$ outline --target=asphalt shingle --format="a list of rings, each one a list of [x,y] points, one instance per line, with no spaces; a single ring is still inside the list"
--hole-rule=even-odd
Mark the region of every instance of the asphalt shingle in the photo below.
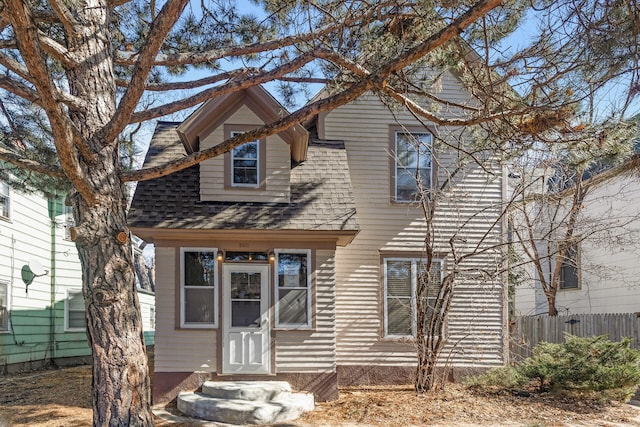
[[[128,215],[130,225],[134,227],[175,229],[272,230],[358,231],[354,199],[348,172],[347,154],[342,143],[312,141],[309,146],[307,160],[291,168],[291,192],[290,203],[203,202],[199,200],[199,165],[194,166],[161,178],[139,182]],[[151,167],[187,155],[175,129],[179,123],[159,121],[143,166]]]

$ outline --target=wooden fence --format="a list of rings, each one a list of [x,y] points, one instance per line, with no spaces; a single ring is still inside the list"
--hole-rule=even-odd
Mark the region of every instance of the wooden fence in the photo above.
[[[525,316],[516,318],[515,323],[512,327],[510,344],[511,360],[517,362],[527,357],[531,356],[533,347],[540,342],[562,343],[566,333],[583,337],[605,335],[612,341],[619,341],[624,337],[629,337],[633,348],[640,349],[640,313],[624,313],[622,314],[582,314],[558,316],[554,317],[546,316]]]

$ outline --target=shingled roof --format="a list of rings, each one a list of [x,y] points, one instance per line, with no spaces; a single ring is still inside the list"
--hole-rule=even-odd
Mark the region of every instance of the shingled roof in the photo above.
[[[315,140],[309,145],[307,160],[291,168],[291,195],[289,203],[273,203],[217,202],[199,201],[199,165],[194,166],[161,178],[139,182],[128,215],[130,226],[143,228],[222,230],[292,230],[325,231],[359,231],[346,154],[343,144],[338,142],[323,142]],[[144,162],[144,167],[152,167],[187,154],[176,130],[179,123],[169,122],[158,122],[157,126]]]

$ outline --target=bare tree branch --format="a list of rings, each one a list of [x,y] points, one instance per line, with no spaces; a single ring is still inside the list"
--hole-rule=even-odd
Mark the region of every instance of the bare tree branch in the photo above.
[[[500,4],[501,0],[482,0],[452,22],[450,26],[438,32],[382,67],[380,71],[361,80],[343,91],[312,103],[277,121],[248,132],[235,136],[222,143],[208,149],[200,151],[161,166],[121,173],[122,181],[137,181],[157,178],[181,170],[228,151],[232,148],[248,141],[259,139],[282,131],[319,113],[347,103],[355,99],[367,91],[386,84],[385,80],[388,76],[410,64],[450,40],[481,16]]]
[[[73,130],[69,125],[70,121],[60,104],[56,102],[56,90],[48,71],[44,57],[39,47],[40,43],[38,31],[28,5],[18,0],[7,0],[8,18],[12,25],[26,65],[29,70],[41,100],[41,105],[48,117],[61,164],[67,177],[89,203],[94,203],[96,195],[84,179],[72,141],[74,140]]]
[[[192,96],[167,104],[135,113],[131,116],[130,123],[135,123],[150,120],[156,118],[192,107],[214,97],[238,91],[253,86],[271,81],[298,69],[315,59],[315,51],[310,51],[303,54],[291,61],[281,66],[260,75],[249,76],[242,79],[235,79],[230,81],[223,85],[204,90]]]
[[[0,77],[0,88],[4,89],[31,102],[41,105],[41,101],[39,96],[37,92],[31,88],[26,85],[22,83],[5,76],[6,77]]]
[[[36,172],[42,173],[54,177],[65,177],[63,170],[56,166],[43,164],[34,160],[25,158],[22,156],[0,145],[0,159],[19,167]]]
[[[79,59],[74,56],[68,49],[49,37],[48,37],[43,33],[39,31],[39,38],[42,47],[44,51],[48,53],[54,58],[63,64],[67,67],[73,67],[78,63]]]
[[[151,30],[143,47],[137,58],[134,74],[131,78],[131,82],[122,98],[114,115],[110,122],[106,125],[102,132],[103,136],[106,141],[115,141],[116,137],[125,127],[129,123],[129,119],[136,107],[144,91],[145,83],[148,77],[150,71],[154,65],[154,59],[156,54],[162,45],[166,36],[169,32],[179,17],[182,11],[189,0],[168,0],[164,5],[158,16],[154,19]]]
[[[49,0],[49,3],[68,34],[75,34],[75,26],[77,25],[77,21],[66,5],[57,0]]]

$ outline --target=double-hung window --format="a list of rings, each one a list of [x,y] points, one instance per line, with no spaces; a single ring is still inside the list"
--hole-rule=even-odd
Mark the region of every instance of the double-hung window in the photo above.
[[[85,330],[86,326],[86,322],[84,298],[81,289],[68,289],[65,304],[65,330]]]
[[[421,195],[430,190],[432,185],[432,143],[433,138],[431,133],[426,132],[416,133],[412,133],[400,131],[394,131],[394,146],[393,197],[395,202],[414,202],[420,199]]]
[[[311,327],[311,250],[297,250],[277,249],[275,253],[276,257],[275,263],[276,283],[276,327],[287,328],[306,328]]]
[[[383,263],[384,285],[384,337],[410,337],[415,335],[416,327],[416,290],[421,279],[426,272],[425,260],[420,258],[384,258]],[[442,282],[442,260],[433,260],[431,268],[431,279],[426,291],[427,320],[435,306]]]
[[[4,182],[0,181],[0,218],[9,219],[10,217],[10,189],[8,184]]]
[[[561,290],[572,290],[580,288],[579,273],[578,267],[579,259],[579,252],[577,244],[572,244],[567,248],[560,271],[559,286]]]
[[[9,303],[8,305],[9,297],[9,287],[8,282],[0,281],[0,332],[4,332],[9,330]]]
[[[200,328],[207,328],[216,327],[217,321],[217,248],[181,248],[180,252],[181,280],[181,298],[180,311],[181,327]]]
[[[231,154],[231,185],[241,187],[258,187],[260,182],[259,178],[260,174],[259,153],[260,147],[259,140],[248,142],[232,149]],[[236,136],[239,132],[232,132],[230,136]]]

